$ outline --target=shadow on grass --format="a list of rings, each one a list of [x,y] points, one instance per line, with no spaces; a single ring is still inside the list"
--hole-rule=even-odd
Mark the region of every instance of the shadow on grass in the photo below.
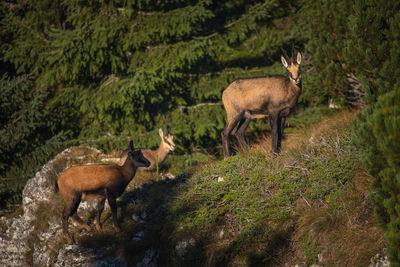
[[[287,252],[294,226],[285,226],[279,231],[271,232],[271,228],[265,221],[248,228],[241,233],[235,232],[222,237],[216,237],[217,229],[223,229],[228,232],[226,215],[219,218],[205,229],[197,231],[181,231],[183,222],[181,217],[197,209],[200,204],[194,200],[187,202],[191,204],[175,207],[170,206],[171,201],[177,198],[181,198],[179,187],[184,188],[190,174],[182,174],[172,180],[166,179],[159,181],[152,181],[144,184],[139,188],[126,192],[118,203],[119,211],[119,218],[122,228],[122,233],[116,233],[111,226],[111,219],[106,217],[103,231],[94,234],[80,239],[80,244],[85,247],[97,248],[112,247],[109,251],[110,256],[123,258],[130,265],[134,265],[142,260],[147,251],[157,251],[156,261],[159,266],[229,266],[234,261],[244,263],[248,266],[277,266],[277,259]],[[177,249],[182,243],[189,244],[191,239],[195,240],[184,251],[184,258]],[[142,223],[132,220],[132,214],[146,222]],[[255,244],[261,244],[262,248],[255,250]]]

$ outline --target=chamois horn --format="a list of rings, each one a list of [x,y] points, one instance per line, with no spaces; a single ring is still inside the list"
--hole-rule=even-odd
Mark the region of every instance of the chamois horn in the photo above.
[[[292,45],[291,52],[293,61],[291,62],[296,62],[294,54],[294,43],[292,43]]]
[[[131,149],[133,152],[135,148],[134,147],[132,139],[129,144],[130,149]]]
[[[289,65],[290,63],[290,57],[288,56],[286,51],[281,47],[280,48],[281,52],[282,50],[283,55],[288,62]]]

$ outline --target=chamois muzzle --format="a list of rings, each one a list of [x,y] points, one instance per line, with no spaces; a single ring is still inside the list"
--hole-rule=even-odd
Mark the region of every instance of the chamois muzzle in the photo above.
[[[175,150],[176,146],[174,143],[171,143],[169,142],[167,143],[169,148],[171,152]]]

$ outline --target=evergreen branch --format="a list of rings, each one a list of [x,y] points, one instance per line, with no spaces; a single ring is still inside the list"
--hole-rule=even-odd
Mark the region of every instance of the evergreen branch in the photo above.
[[[218,75],[225,74],[235,74],[241,71],[229,71],[225,72],[221,71],[222,72],[218,72],[200,73],[196,74],[182,73],[177,73],[183,77],[199,77],[197,76],[205,77]],[[256,69],[253,69],[249,70],[245,70],[247,74],[248,73],[257,73],[262,71],[263,70]]]
[[[221,102],[211,103],[207,102],[209,103],[202,103],[192,106],[178,106],[177,110],[178,108],[181,111],[185,110],[196,109],[203,106],[215,106],[224,104]]]
[[[229,24],[224,26],[225,30],[226,29],[233,27],[236,24],[242,21],[248,17],[252,16],[256,14],[260,11],[266,6],[271,3],[263,3],[265,4],[260,4],[258,8],[252,8],[254,9],[250,12],[245,14],[235,21]]]

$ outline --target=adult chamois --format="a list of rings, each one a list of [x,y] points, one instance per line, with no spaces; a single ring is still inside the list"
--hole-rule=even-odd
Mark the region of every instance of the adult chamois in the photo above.
[[[245,131],[252,119],[261,118],[268,116],[271,128],[272,142],[272,149],[273,153],[279,153],[280,151],[284,125],[286,117],[290,114],[291,109],[295,106],[302,89],[300,64],[301,62],[301,54],[299,51],[295,61],[292,47],[292,56],[293,60],[292,63],[286,53],[282,48],[281,62],[286,69],[289,77],[281,75],[273,75],[261,77],[247,78],[241,78],[234,81],[225,89],[222,95],[223,104],[227,114],[227,124],[221,134],[224,154],[224,158],[229,157],[229,146],[228,148],[229,135],[239,122],[235,135],[242,150],[248,150],[247,144],[244,138]]]
[[[130,143],[130,149],[127,153],[127,158],[122,167],[116,164],[106,165],[96,165],[74,166],[68,169],[62,173],[57,182],[58,188],[65,201],[65,205],[62,214],[62,224],[63,234],[70,245],[74,242],[71,236],[68,232],[68,218],[70,217],[81,227],[90,230],[90,226],[84,223],[77,214],[77,210],[83,194],[97,197],[97,213],[95,219],[96,230],[101,230],[100,221],[100,217],[104,207],[105,200],[107,197],[112,213],[114,227],[118,232],[120,229],[117,219],[117,211],[116,198],[120,196],[124,191],[126,187],[133,178],[138,167],[147,167],[151,164],[143,155],[140,150],[135,150],[132,141]]]
[[[175,148],[174,137],[170,132],[170,129],[167,125],[167,132],[164,136],[163,130],[159,127],[159,134],[161,138],[161,142],[157,150],[145,149],[141,149],[143,154],[150,162],[150,167],[141,167],[137,169],[140,171],[154,171],[157,167],[157,163],[160,164],[163,162],[170,151],[174,151]],[[125,161],[127,156],[128,150],[124,150],[120,157],[119,165],[123,165]]]

